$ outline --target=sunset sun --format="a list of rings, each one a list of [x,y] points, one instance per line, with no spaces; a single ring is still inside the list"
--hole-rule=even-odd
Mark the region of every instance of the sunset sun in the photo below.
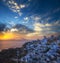
[[[14,35],[11,33],[5,33],[0,39],[3,40],[9,40],[14,38]]]

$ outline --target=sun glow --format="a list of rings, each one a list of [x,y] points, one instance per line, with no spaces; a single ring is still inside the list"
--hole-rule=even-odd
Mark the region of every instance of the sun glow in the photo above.
[[[0,40],[19,40],[24,39],[24,36],[26,39],[26,35],[22,34],[9,31],[10,32],[5,32],[1,35],[0,33]]]
[[[14,38],[14,37],[13,33],[4,33],[3,36],[0,37],[1,40],[9,40]]]

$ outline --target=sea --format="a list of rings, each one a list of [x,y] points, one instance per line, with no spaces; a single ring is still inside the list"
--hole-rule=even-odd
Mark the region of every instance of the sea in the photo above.
[[[4,49],[14,48],[18,48],[22,47],[24,43],[28,42],[28,40],[4,40],[0,41],[0,51]]]

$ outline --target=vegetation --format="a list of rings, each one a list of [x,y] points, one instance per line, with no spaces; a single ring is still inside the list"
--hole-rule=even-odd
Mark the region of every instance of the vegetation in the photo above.
[[[0,52],[0,63],[59,63],[60,61],[60,36],[55,37],[52,35],[52,36],[48,38],[47,39],[45,35],[44,38],[41,40],[33,40],[35,41],[25,43],[21,48],[14,48],[16,49],[12,48],[3,50]]]

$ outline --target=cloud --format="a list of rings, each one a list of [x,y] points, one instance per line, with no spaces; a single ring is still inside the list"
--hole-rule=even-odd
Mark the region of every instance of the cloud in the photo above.
[[[12,26],[16,25],[15,24],[14,21],[9,21],[8,24]]]
[[[20,13],[21,13],[20,9],[21,9],[18,5],[14,0],[9,0],[7,3],[8,6],[12,11],[17,13],[21,15]]]
[[[19,17],[17,16],[13,17],[17,19]]]
[[[29,17],[24,17],[24,20],[27,21],[29,20]]]
[[[43,25],[39,23],[35,23],[34,26],[34,31],[35,31],[39,32],[43,30],[42,28],[41,28]],[[40,26],[41,26],[41,27],[40,27]]]
[[[41,37],[42,34],[38,32],[32,32],[34,33],[30,33],[26,35],[27,37],[38,36],[40,35]]]
[[[39,34],[40,34],[44,35],[45,33],[45,35],[48,34],[60,32],[60,26],[59,25],[60,21],[56,21],[58,22],[50,23],[46,23],[44,24],[35,22],[34,25],[34,31],[38,33]]]
[[[0,32],[4,31],[4,30],[6,26],[5,24],[0,24]]]
[[[57,19],[57,17],[60,18],[58,15],[56,15],[60,11],[60,8],[58,7],[53,9],[51,8],[49,11],[41,15],[42,18],[40,19],[46,22],[52,21],[52,22]],[[57,16],[57,17],[56,17]]]
[[[34,30],[37,32],[42,32],[44,30],[50,30],[50,28],[49,27],[53,25],[47,23],[45,24],[39,23],[35,23],[34,26]]]
[[[53,10],[53,13],[59,12],[60,10],[60,8],[56,8],[58,9]]]
[[[9,31],[14,32],[18,32],[18,29],[14,28],[13,28]]]
[[[22,3],[18,4],[15,0],[3,0],[9,8],[11,10],[16,13],[20,16],[24,13],[20,12],[22,11],[20,10],[24,8],[28,6],[25,4],[20,4]]]
[[[27,0],[30,2],[32,0]]]
[[[54,25],[59,26],[60,26],[60,20],[57,20],[54,24]]]
[[[25,8],[27,6],[23,4],[22,5],[21,3],[20,8]]]
[[[43,24],[49,23],[50,19],[51,21],[53,17],[47,16],[43,17],[44,15],[35,14],[35,15],[30,16],[30,18],[33,22],[34,20],[34,24],[35,22],[39,22]]]
[[[40,14],[33,14],[33,15],[31,15],[32,13],[31,13],[32,11],[34,11],[35,9],[32,10],[32,8],[35,6],[32,7],[31,5],[27,10],[28,12],[31,9],[31,12],[30,12],[25,15],[25,17],[21,15],[23,14],[23,12],[26,12],[26,11],[24,11],[22,12],[23,9],[25,9],[26,10],[25,8],[28,6],[28,3],[25,2],[23,3],[20,2],[20,4],[19,4],[16,2],[17,0],[4,0],[4,1],[7,5],[9,7],[9,9],[11,9],[13,12],[17,13],[19,16],[22,16],[23,18],[20,23],[22,23],[23,21],[24,25],[28,26],[28,27],[34,28],[34,30],[35,32],[33,33],[33,36],[34,34],[41,34],[42,33],[43,34],[44,33],[45,34],[45,33],[53,33],[53,32],[56,32],[56,30],[59,31],[59,27],[60,27],[60,20],[55,21],[53,19],[54,16],[52,16],[55,13],[60,11],[60,8],[52,9],[52,10],[51,9],[46,14],[42,14],[40,15]],[[18,17],[16,16],[14,17],[16,20]],[[9,23],[13,25],[14,23]],[[51,23],[49,23],[51,19]],[[30,2],[31,0],[28,0]],[[31,3],[30,4],[31,4]],[[38,5],[37,5],[38,6]],[[34,13],[34,12],[33,12]],[[30,13],[31,13],[31,14]],[[25,32],[25,31],[24,31]],[[43,33],[42,32],[43,32]]]
[[[31,16],[23,18],[28,21],[27,22],[29,21],[29,24],[32,20],[33,22],[33,24],[28,25],[31,26],[29,25],[33,26],[33,28],[35,32],[28,35],[28,36],[31,35],[36,35],[34,34],[38,35],[40,35],[43,34],[41,35],[48,34],[55,33],[59,31],[60,21],[60,20],[57,20],[56,22],[52,20],[52,22],[50,24],[49,21],[50,19],[51,21],[52,17],[48,17],[50,16],[43,18],[42,16],[38,15],[33,15]],[[56,32],[56,30],[57,30],[57,31]]]
[[[42,17],[39,15],[34,15],[30,16],[32,20],[37,21],[37,22],[41,20]]]
[[[26,26],[21,24],[16,24],[16,25],[12,27],[10,31],[15,32],[13,31],[18,32],[20,33],[23,34],[33,33],[34,31]]]

